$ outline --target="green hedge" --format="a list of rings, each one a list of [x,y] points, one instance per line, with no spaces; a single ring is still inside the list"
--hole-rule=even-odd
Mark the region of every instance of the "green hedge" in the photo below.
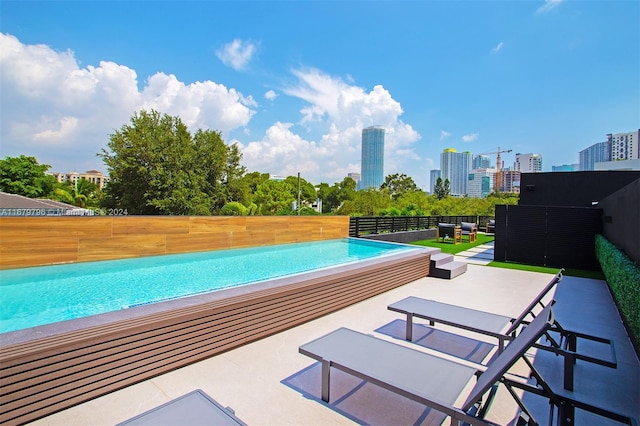
[[[633,262],[628,256],[609,241],[601,235],[596,235],[595,245],[596,253],[596,257],[599,261],[604,274],[618,305],[620,311],[626,322],[635,343],[636,348],[640,348],[640,267]]]

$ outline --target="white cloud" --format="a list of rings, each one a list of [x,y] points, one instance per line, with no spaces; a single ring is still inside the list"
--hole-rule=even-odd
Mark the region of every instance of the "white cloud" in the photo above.
[[[276,123],[268,129],[263,139],[250,142],[243,148],[243,161],[249,169],[280,175],[294,175],[300,170],[304,178],[316,183],[323,182],[333,183],[341,180],[350,172],[360,172],[361,136],[363,128],[372,125],[382,125],[386,128],[385,147],[385,174],[400,172],[412,174],[403,167],[410,163],[413,167],[419,159],[412,146],[421,137],[412,127],[401,120],[402,107],[381,84],[369,91],[313,68],[291,70],[296,81],[283,89],[284,94],[301,100],[305,103],[300,110],[300,120],[298,125],[291,123]],[[299,136],[296,132],[300,126],[317,137],[313,138]]]
[[[105,169],[96,154],[107,146],[109,135],[128,122],[134,112],[144,108],[179,116],[192,132],[199,128],[221,130],[226,141],[232,132],[243,153],[242,163],[250,170],[282,175],[294,175],[299,171],[308,181],[333,183],[340,181],[350,172],[360,172],[361,134],[363,127],[380,124],[386,128],[385,155],[385,174],[406,173],[419,183],[428,179],[429,160],[419,158],[413,146],[421,137],[411,125],[402,121],[402,107],[381,84],[369,90],[316,69],[292,69],[293,82],[279,91],[267,91],[264,95],[267,99],[282,95],[290,97],[285,104],[300,103],[293,117],[273,123],[262,133],[248,126],[257,112],[257,104],[254,98],[217,82],[206,81],[187,84],[171,74],[158,72],[140,84],[136,71],[124,65],[106,61],[81,67],[72,51],[57,51],[48,46],[23,44],[15,36],[0,34],[0,84],[2,88],[0,103],[0,135],[3,156],[34,155],[41,163],[53,165],[52,171]]]
[[[234,39],[233,41],[226,44],[220,49],[216,51],[217,57],[227,66],[229,66],[236,70],[244,70],[257,50],[257,45],[250,41],[245,41],[238,39]]]
[[[185,84],[172,75],[158,73],[148,78],[142,89],[138,89],[137,73],[126,66],[104,61],[95,66],[80,67],[72,51],[58,52],[47,46],[22,44],[15,36],[0,34],[0,83],[3,92],[0,102],[0,136],[4,156],[33,155],[42,163],[51,164],[56,171],[67,171],[97,168],[104,169],[96,154],[107,145],[108,135],[128,122],[134,112],[144,108],[179,116],[192,131],[198,128],[209,128],[222,131],[224,136],[234,129],[246,126],[255,112],[256,103],[251,96],[246,97],[232,88],[210,81]]]
[[[493,53],[497,53],[501,51],[504,45],[504,43],[503,42],[499,42],[492,50]]]
[[[479,137],[479,133],[474,133],[472,134],[464,135],[461,139],[465,142],[471,142],[477,140]]]
[[[78,125],[79,119],[75,117],[62,117],[59,121],[52,126],[54,128],[48,128],[33,134],[33,140],[39,140],[50,141],[54,142],[61,141],[72,136]]]
[[[544,4],[541,6],[536,10],[536,14],[545,14],[558,7],[564,0],[545,0]]]
[[[442,130],[441,132],[440,139],[442,140],[446,139],[451,136],[451,133],[447,131]]]
[[[266,99],[271,101],[275,100],[278,96],[278,95],[275,91],[271,90],[270,90],[266,92],[264,96]]]

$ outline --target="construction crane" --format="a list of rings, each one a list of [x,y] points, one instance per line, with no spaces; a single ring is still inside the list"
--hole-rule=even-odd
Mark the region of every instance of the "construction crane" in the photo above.
[[[498,150],[493,152],[485,152],[478,155],[492,155],[497,154],[496,173],[496,181],[494,189],[496,193],[500,192],[501,176],[501,166],[502,168],[501,155],[503,153],[509,153],[513,151],[511,149],[507,150],[502,150],[498,146]]]

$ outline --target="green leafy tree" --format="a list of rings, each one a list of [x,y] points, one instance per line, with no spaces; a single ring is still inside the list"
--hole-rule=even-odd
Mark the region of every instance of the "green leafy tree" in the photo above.
[[[345,201],[353,200],[356,195],[356,188],[357,184],[356,181],[349,177],[345,177],[341,182],[334,183],[334,185],[330,186],[326,183],[321,183],[318,187],[318,197],[322,200],[323,208],[323,213],[335,212]]]
[[[220,211],[220,215],[227,216],[242,216],[247,215],[248,210],[245,206],[238,202],[229,202],[223,206],[223,207]]]
[[[396,173],[391,175],[386,176],[385,181],[381,186],[381,189],[387,189],[394,200],[396,200],[404,194],[408,192],[414,192],[419,190],[413,179],[405,174],[400,174]]]
[[[85,179],[80,179],[74,185],[72,182],[68,181],[60,183],[56,183],[53,193],[50,198],[77,206],[78,207],[85,208],[98,207],[101,199],[101,192],[98,185]]]
[[[240,166],[241,155],[236,145],[228,146],[222,141],[219,131],[199,130],[192,136],[179,117],[173,117],[153,110],[134,113],[129,123],[110,135],[108,148],[99,153],[108,168],[110,180],[105,190],[105,207],[128,209],[129,214],[207,215],[218,212],[229,201],[244,202],[242,185],[238,181],[244,173],[244,168]]]
[[[287,182],[268,180],[259,185],[254,195],[253,200],[258,207],[259,214],[266,215],[292,214],[291,206],[295,199],[296,188]]]
[[[370,189],[357,191],[353,200],[346,200],[335,213],[354,216],[356,215],[371,216],[377,215],[381,211],[392,206],[392,200],[387,191],[370,188]]]
[[[316,189],[314,186],[303,178],[300,178],[300,195],[301,201],[305,201],[309,203],[315,202],[318,197]],[[296,199],[297,201],[298,176],[289,176],[283,181],[293,186],[295,189],[294,195],[296,195]]]
[[[35,157],[21,155],[18,157],[6,157],[4,160],[0,160],[0,191],[24,196],[32,198],[45,197],[53,193],[54,185],[56,181],[54,177],[46,174],[46,172],[51,166],[44,164],[39,164]]]
[[[450,193],[450,183],[448,179],[443,180],[439,177],[436,181],[436,183],[434,189],[434,193],[436,196],[438,200],[449,197]]]

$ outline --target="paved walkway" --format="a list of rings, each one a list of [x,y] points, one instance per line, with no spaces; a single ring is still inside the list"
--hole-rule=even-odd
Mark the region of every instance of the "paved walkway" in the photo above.
[[[469,264],[486,265],[494,260],[494,241],[492,241],[487,243],[477,246],[465,251],[459,253],[454,256],[454,260],[465,262]]]

